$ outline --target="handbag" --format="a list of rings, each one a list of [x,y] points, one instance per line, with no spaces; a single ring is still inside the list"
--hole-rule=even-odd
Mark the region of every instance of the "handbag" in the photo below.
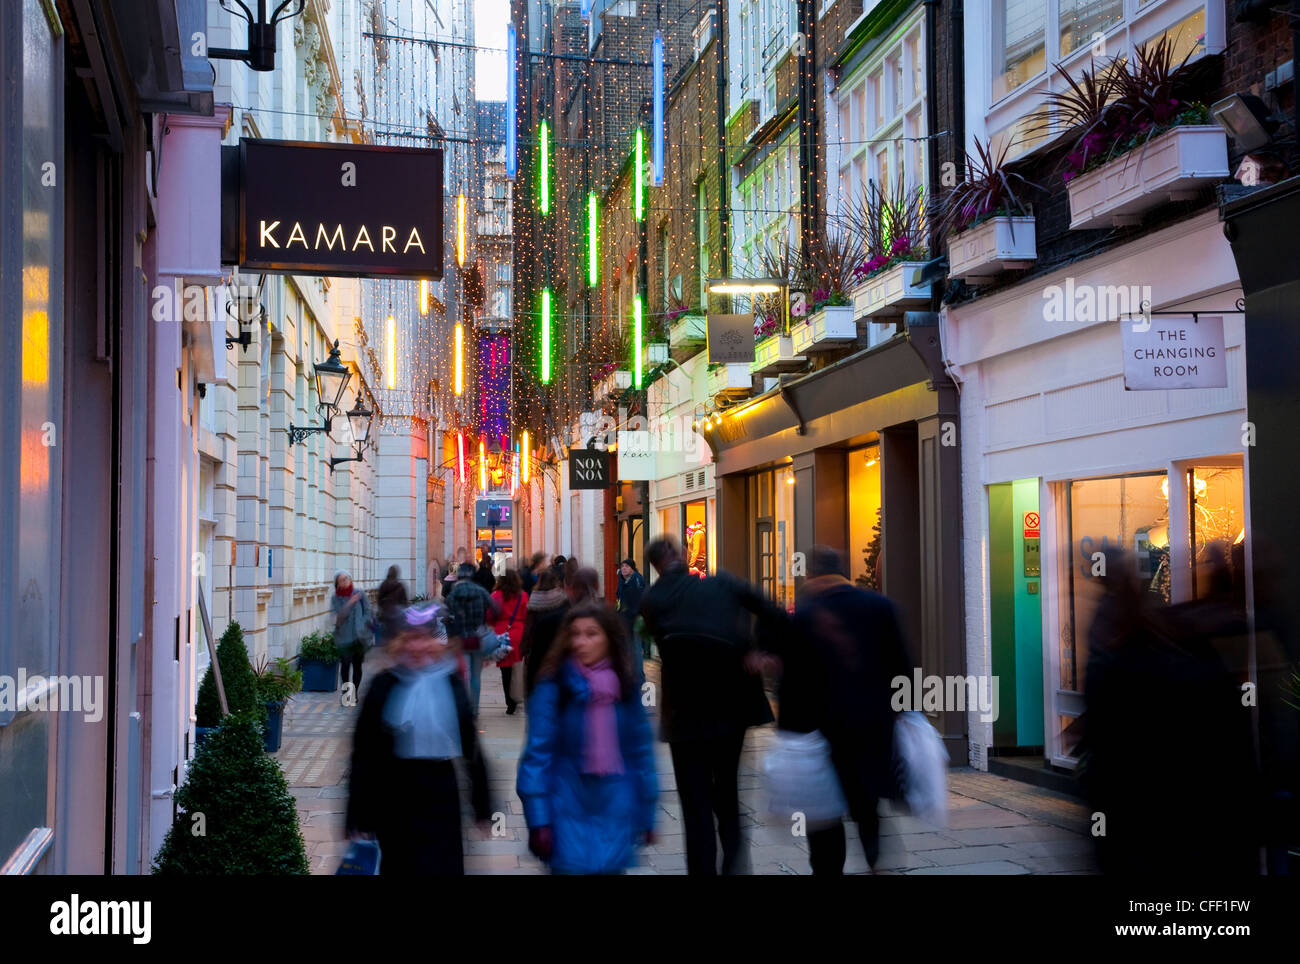
[[[949,757],[939,734],[920,712],[909,711],[898,715],[893,728],[893,746],[894,764],[900,798],[914,816],[939,828],[947,828],[948,812],[947,772]]]
[[[829,742],[820,732],[802,733],[777,729],[775,739],[764,760],[764,776],[769,802],[769,813],[787,821],[797,813],[802,813],[808,826],[838,822],[847,808],[845,799],[831,759]]]
[[[336,871],[336,875],[378,875],[380,866],[381,854],[380,848],[377,842],[368,840],[359,840],[351,843],[347,852]]]

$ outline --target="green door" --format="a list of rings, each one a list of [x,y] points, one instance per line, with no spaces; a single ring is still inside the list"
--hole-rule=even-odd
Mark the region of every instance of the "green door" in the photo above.
[[[993,672],[998,680],[998,718],[993,722],[995,747],[1041,747],[1044,742],[1043,693],[1042,689],[1043,657],[1041,610],[1041,575],[1037,553],[1038,540],[1031,534],[1038,530],[1038,478],[989,485],[990,618]]]

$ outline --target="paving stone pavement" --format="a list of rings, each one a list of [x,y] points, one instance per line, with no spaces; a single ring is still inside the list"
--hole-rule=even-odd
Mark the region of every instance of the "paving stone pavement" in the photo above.
[[[1068,797],[985,772],[958,767],[949,773],[949,826],[939,828],[881,805],[882,846],[878,874],[1073,874],[1097,872],[1084,806]],[[283,744],[276,756],[294,793],[312,874],[332,874],[348,846],[343,831],[352,732],[359,708],[342,706],[337,693],[299,693],[286,708]],[[514,791],[515,771],[527,724],[523,710],[507,716],[499,672],[485,667],[478,729],[489,770],[489,784],[495,815],[491,832],[480,832],[465,809],[465,866],[468,874],[541,874],[546,868],[528,852],[522,806]],[[748,731],[740,769],[741,807],[753,874],[810,874],[807,841],[762,812],[761,760],[774,735],[771,726]],[[668,746],[657,742],[656,757],[661,793],[655,846],[644,848],[632,874],[685,874],[685,847]],[[869,872],[851,822],[846,873],[859,874]],[[364,667],[367,678],[383,668],[384,656],[373,652]],[[646,677],[657,683],[658,664],[649,662]]]

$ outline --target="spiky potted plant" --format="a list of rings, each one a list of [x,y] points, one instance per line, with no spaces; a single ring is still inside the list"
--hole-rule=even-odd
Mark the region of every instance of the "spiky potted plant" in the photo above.
[[[773,375],[783,371],[795,371],[805,366],[806,357],[795,352],[792,334],[787,326],[786,311],[786,292],[773,295],[757,295],[752,300],[753,304],[755,341],[755,361],[750,365],[752,374]],[[780,243],[766,246],[759,257],[761,270],[765,277],[783,280],[791,289],[801,290],[807,287],[807,277],[797,249],[786,237]]]
[[[807,274],[812,285],[811,310],[800,324],[791,325],[795,353],[805,354],[830,350],[853,343],[858,338],[853,309],[849,294],[854,284],[854,272],[864,257],[865,249],[860,235],[850,229],[831,232],[820,230],[815,237]]]
[[[1026,198],[1027,192],[1038,187],[1007,166],[1009,140],[995,153],[992,146],[975,139],[975,153],[966,155],[962,179],[943,198],[938,227],[941,234],[948,236],[949,276],[971,283],[986,281],[1002,271],[1028,267],[1036,258],[1035,218]]]
[[[278,657],[272,662],[263,656],[254,669],[258,701],[265,707],[266,717],[264,731],[266,752],[274,753],[280,748],[283,729],[283,714],[286,703],[292,700],[293,694],[301,691],[303,683],[302,670],[294,668],[292,661],[285,657]]]
[[[926,244],[926,219],[923,193],[921,187],[909,188],[900,183],[888,194],[873,182],[869,182],[866,197],[849,211],[849,228],[864,240],[864,260],[855,267],[853,274],[853,297],[855,318],[881,322],[892,322],[907,309],[928,304],[930,295],[929,286],[913,284],[913,272],[928,260],[929,254]]]

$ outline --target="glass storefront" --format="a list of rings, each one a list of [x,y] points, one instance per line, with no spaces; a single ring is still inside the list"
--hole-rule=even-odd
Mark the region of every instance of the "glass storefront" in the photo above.
[[[881,558],[882,536],[881,509],[881,468],[879,443],[849,451],[847,457],[848,526],[848,562],[850,579],[858,586],[877,591],[881,589]]]
[[[754,474],[748,480],[748,503],[754,517],[750,558],[752,567],[751,578],[769,598],[788,609],[793,609],[795,592],[793,568],[793,556],[795,544],[794,521],[794,496],[795,478],[792,464]]]
[[[690,572],[696,575],[708,575],[709,569],[708,548],[709,544],[707,520],[707,500],[701,499],[683,504],[681,543],[687,566]]]

